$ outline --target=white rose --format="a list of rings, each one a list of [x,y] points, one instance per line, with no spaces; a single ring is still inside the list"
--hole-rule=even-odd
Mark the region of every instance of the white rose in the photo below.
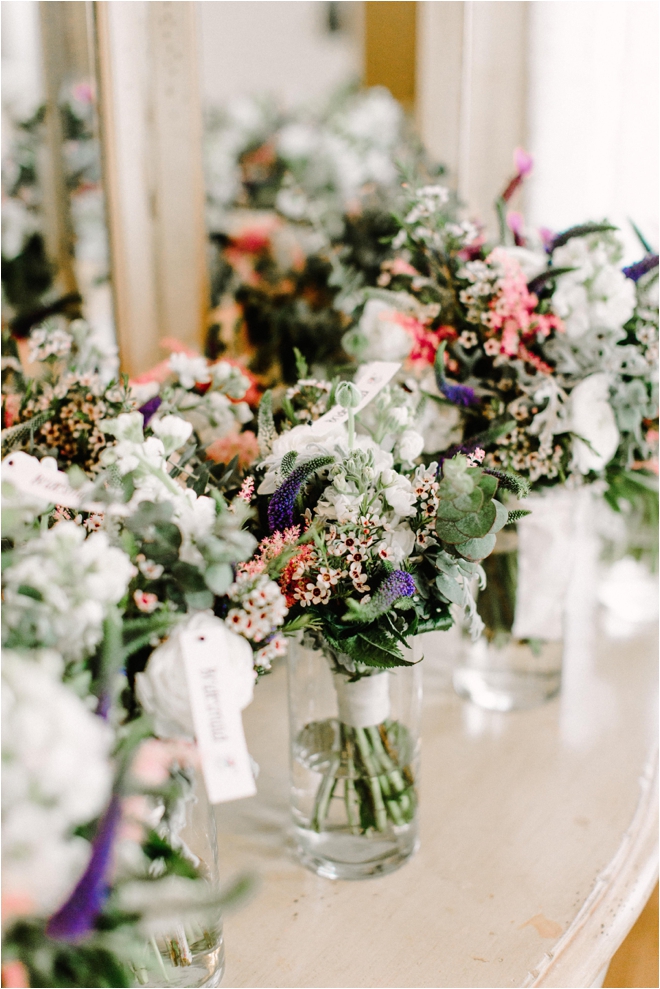
[[[155,732],[158,736],[166,738],[175,737],[194,738],[194,726],[187,685],[181,642],[181,633],[186,631],[221,627],[225,632],[227,644],[227,656],[231,670],[231,682],[227,685],[240,709],[244,709],[252,701],[254,680],[252,650],[248,642],[228,629],[224,622],[209,611],[195,613],[172,632],[166,641],[156,648],[150,657],[145,672],[136,675],[136,688],[138,699],[146,711],[153,716]]]
[[[403,463],[412,463],[422,453],[424,446],[424,437],[414,429],[408,429],[401,435],[398,445],[399,455]]]
[[[151,426],[152,431],[158,436],[162,443],[164,448],[164,454],[166,457],[186,443],[191,434],[193,429],[192,424],[179,416],[172,415],[168,415],[161,418],[152,419]]]
[[[579,383],[571,392],[569,405],[570,427],[577,436],[573,441],[573,459],[579,471],[584,474],[590,471],[602,471],[617,451],[620,438],[614,414],[609,399],[610,380],[606,373],[598,373],[589,376]],[[579,437],[583,437],[588,443],[583,442]]]
[[[360,354],[362,360],[398,361],[408,357],[412,348],[412,338],[395,318],[397,313],[391,306],[379,299],[368,299],[358,326],[359,332],[365,342]]]

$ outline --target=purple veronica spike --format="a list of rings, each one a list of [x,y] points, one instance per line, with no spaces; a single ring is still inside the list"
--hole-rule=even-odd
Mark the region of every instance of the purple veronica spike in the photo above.
[[[648,253],[645,257],[629,266],[623,268],[622,270],[625,276],[635,282],[636,282],[644,275],[659,265],[659,259],[658,254]]]
[[[144,420],[144,425],[145,427],[158,409],[162,403],[162,398],[158,395],[156,395],[141,406],[138,410],[143,414]]]
[[[382,583],[370,601],[363,606],[363,613],[367,620],[374,620],[389,610],[396,601],[403,597],[411,597],[418,591],[413,578],[408,572],[397,570],[389,574]]]
[[[447,400],[453,404],[467,407],[479,403],[472,387],[459,384],[452,384],[445,380],[440,385],[440,389]]]
[[[92,853],[88,866],[67,902],[49,919],[46,929],[48,936],[57,940],[73,942],[81,940],[93,929],[96,919],[102,908],[108,893],[106,877],[109,867],[114,838],[121,815],[121,806],[119,796],[114,794],[104,816],[100,820],[92,845]]]
[[[294,525],[293,512],[296,499],[307,478],[316,471],[332,462],[333,458],[329,456],[320,456],[312,459],[294,469],[277,491],[273,495],[268,507],[268,521],[271,532],[281,531]]]

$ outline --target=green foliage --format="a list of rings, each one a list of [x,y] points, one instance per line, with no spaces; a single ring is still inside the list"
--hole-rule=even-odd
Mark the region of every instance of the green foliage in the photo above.
[[[258,418],[258,437],[259,449],[262,456],[266,456],[271,452],[273,442],[277,435],[273,416],[272,395],[272,391],[266,391],[262,397],[259,407]]]
[[[459,464],[449,469],[459,458],[454,461],[445,461],[445,475],[440,483],[438,493],[440,500],[437,513],[436,532],[442,542],[454,548],[456,552],[469,561],[476,562],[488,556],[495,546],[495,535],[508,522],[508,513],[505,507],[494,498],[499,480],[490,473],[484,473],[478,468],[466,468]]]

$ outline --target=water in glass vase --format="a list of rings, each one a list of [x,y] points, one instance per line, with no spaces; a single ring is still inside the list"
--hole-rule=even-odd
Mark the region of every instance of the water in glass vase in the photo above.
[[[147,987],[176,987],[180,989],[187,987],[216,987],[220,985],[224,973],[225,961],[221,919],[218,915],[217,923],[201,925],[191,922],[181,925],[167,937],[153,938],[151,942],[152,955],[147,962],[148,967],[135,969],[136,980],[139,985]]]
[[[416,777],[416,746],[407,728],[399,722],[388,719],[376,726],[356,727],[332,718],[307,724],[298,734],[293,744],[292,775],[292,806],[299,856],[302,862],[318,874],[332,879],[355,879],[381,875],[395,870],[414,853],[418,844]]]

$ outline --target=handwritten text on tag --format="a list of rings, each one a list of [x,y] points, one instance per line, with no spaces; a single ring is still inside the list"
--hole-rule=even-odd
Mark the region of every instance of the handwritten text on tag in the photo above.
[[[234,671],[228,657],[229,646],[225,630],[219,626],[181,632],[181,643],[195,731],[201,758],[203,774],[209,800],[213,804],[255,795],[256,789],[244,734]]]

